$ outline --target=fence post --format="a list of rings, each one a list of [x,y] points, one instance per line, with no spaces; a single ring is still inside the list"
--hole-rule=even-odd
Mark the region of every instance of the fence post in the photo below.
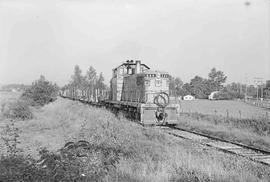
[[[241,110],[239,110],[240,120],[241,118]]]

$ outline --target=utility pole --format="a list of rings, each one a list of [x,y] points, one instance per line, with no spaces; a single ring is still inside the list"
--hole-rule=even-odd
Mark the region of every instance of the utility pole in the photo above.
[[[247,76],[245,74],[245,101],[247,101]]]
[[[259,98],[259,85],[261,85],[261,98],[263,98],[263,94],[262,96],[263,92],[263,84],[262,80],[264,80],[260,77],[256,77],[255,76],[254,81],[257,87],[257,102]]]
[[[263,101],[263,82],[262,78],[260,82],[261,88],[261,101]]]

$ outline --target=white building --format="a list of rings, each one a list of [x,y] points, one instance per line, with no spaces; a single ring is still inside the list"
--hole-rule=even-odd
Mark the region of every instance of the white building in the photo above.
[[[14,88],[13,87],[12,92],[18,92],[18,90]]]
[[[214,96],[216,96],[214,95],[220,92],[218,91],[213,91],[215,92],[211,92],[211,93],[208,97],[209,100],[215,100]]]
[[[191,95],[187,95],[183,97],[183,100],[194,100],[195,98],[195,97]]]

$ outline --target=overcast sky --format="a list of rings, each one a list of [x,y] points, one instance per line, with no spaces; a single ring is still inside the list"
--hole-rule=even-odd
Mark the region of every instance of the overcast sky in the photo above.
[[[245,82],[246,78],[251,84],[254,77],[262,77],[270,80],[270,0],[264,0],[129,0],[0,0],[0,83],[30,83],[42,74],[48,79],[62,85],[68,82],[76,64],[85,72],[90,65],[94,66],[98,72],[103,72],[107,83],[111,76],[111,70],[122,62],[128,59],[139,59],[153,69],[167,71],[174,76],[179,76],[184,82],[188,81],[196,75],[206,77],[211,68],[214,67],[225,72],[228,77],[228,82],[236,81]]]

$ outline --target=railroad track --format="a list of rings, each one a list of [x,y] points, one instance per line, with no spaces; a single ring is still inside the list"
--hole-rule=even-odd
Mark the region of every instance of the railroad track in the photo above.
[[[163,126],[158,128],[162,129],[165,132],[176,137],[182,138],[200,143],[200,144],[212,147],[224,152],[229,153],[236,155],[242,156],[251,160],[265,165],[270,166],[270,151],[267,151],[259,149],[239,143],[229,141],[211,136],[206,135],[198,132],[186,130],[186,129],[179,128],[175,126]]]

